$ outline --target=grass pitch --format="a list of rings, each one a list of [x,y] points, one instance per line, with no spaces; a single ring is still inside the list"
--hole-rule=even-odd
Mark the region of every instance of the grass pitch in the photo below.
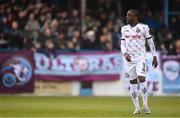
[[[49,96],[0,96],[0,117],[34,117],[180,117],[180,97],[150,97],[149,102],[152,113],[152,114],[148,115],[143,113],[139,115],[131,115],[134,110],[132,102],[130,97],[71,97]]]

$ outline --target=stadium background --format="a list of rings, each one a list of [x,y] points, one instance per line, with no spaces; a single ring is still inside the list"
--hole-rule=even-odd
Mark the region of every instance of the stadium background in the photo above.
[[[150,1],[140,0],[62,0],[30,0],[32,1],[24,0],[0,0],[0,57],[1,67],[0,96],[2,108],[0,113],[3,114],[3,104],[2,103],[5,99],[10,100],[11,98],[18,101],[18,97],[8,96],[11,95],[32,95],[61,96],[129,96],[128,92],[129,88],[128,82],[124,75],[123,68],[123,63],[119,63],[122,65],[119,69],[120,76],[113,79],[108,79],[107,73],[102,81],[95,78],[87,79],[90,75],[79,78],[73,76],[67,79],[62,75],[55,80],[50,78],[46,79],[37,76],[37,72],[42,72],[37,70],[37,60],[45,55],[49,59],[56,58],[57,55],[63,55],[65,61],[67,55],[78,57],[81,55],[88,58],[96,58],[96,56],[102,56],[102,59],[106,58],[105,54],[114,54],[122,60],[119,47],[121,34],[120,31],[122,26],[125,25],[125,16],[128,9],[135,8],[140,11],[140,21],[149,25],[157,48],[159,64],[158,69],[152,70],[150,62],[152,58],[149,52],[147,53],[148,61],[148,75],[147,75],[149,91],[152,98],[156,100],[156,96],[174,96],[176,97],[165,98],[165,101],[171,100],[175,102],[170,105],[179,104],[180,82],[180,31],[180,25],[178,21],[180,21],[180,0],[154,0]],[[30,68],[29,63],[31,64],[32,74],[29,70],[25,77],[31,74],[31,78],[21,82],[17,81],[15,74],[10,68],[5,68],[16,62],[17,59],[24,67]],[[174,112],[179,113],[176,110],[166,116],[172,116]],[[6,114],[1,116],[12,116]],[[119,114],[115,114],[111,116],[116,116]],[[111,98],[116,101],[116,98]],[[11,108],[10,103],[8,108]],[[64,98],[57,98],[62,100]],[[177,114],[173,116],[180,116]],[[90,100],[96,98],[90,98]]]

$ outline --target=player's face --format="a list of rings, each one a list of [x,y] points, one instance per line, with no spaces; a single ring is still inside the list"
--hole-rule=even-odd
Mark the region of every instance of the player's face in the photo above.
[[[130,23],[134,23],[135,22],[137,18],[134,12],[130,11],[128,11],[126,17],[126,22],[132,24]]]

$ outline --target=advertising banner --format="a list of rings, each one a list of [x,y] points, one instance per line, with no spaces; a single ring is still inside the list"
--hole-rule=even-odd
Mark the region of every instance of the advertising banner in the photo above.
[[[50,81],[36,80],[35,85],[35,91],[33,91],[37,94],[41,94],[44,95],[42,94],[47,95],[45,94],[50,95],[50,94],[53,95],[73,95],[74,88],[75,89],[77,89],[72,87],[74,87],[74,83],[77,83],[74,81],[58,81],[60,82],[54,81]],[[79,87],[78,90],[79,92]]]
[[[34,90],[33,67],[34,69],[33,53],[28,51],[24,51],[16,52],[10,51],[12,52],[0,52],[0,93],[14,93],[33,92]]]
[[[35,75],[37,79],[44,80],[82,80],[86,81],[97,80],[116,80],[120,78],[120,74],[122,70],[122,59],[120,53],[117,51],[108,52],[104,52],[100,51],[102,52],[85,52],[67,53],[69,52],[63,53],[50,54],[40,53],[34,53],[35,67]]]
[[[161,57],[162,63],[163,79],[163,92],[166,93],[180,93],[180,54],[174,55],[163,55],[162,53]]]

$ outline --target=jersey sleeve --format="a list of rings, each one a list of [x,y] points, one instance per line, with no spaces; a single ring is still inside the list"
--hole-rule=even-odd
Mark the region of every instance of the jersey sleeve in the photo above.
[[[150,39],[152,36],[150,32],[149,26],[147,25],[145,25],[145,37],[146,39]]]
[[[153,56],[156,56],[156,50],[153,39],[152,35],[150,34],[150,30],[148,26],[149,25],[146,25],[145,30],[145,37],[147,40],[147,42],[150,48],[150,50]]]
[[[122,26],[121,33],[121,40],[125,40],[124,29]]]
[[[121,43],[120,48],[121,46],[121,51],[123,54],[127,51],[126,50],[125,37],[123,27],[121,30],[121,36],[122,34],[121,39]]]
[[[148,44],[150,48],[150,50],[153,56],[156,56],[156,50],[153,40],[153,38],[149,38],[147,41]]]

